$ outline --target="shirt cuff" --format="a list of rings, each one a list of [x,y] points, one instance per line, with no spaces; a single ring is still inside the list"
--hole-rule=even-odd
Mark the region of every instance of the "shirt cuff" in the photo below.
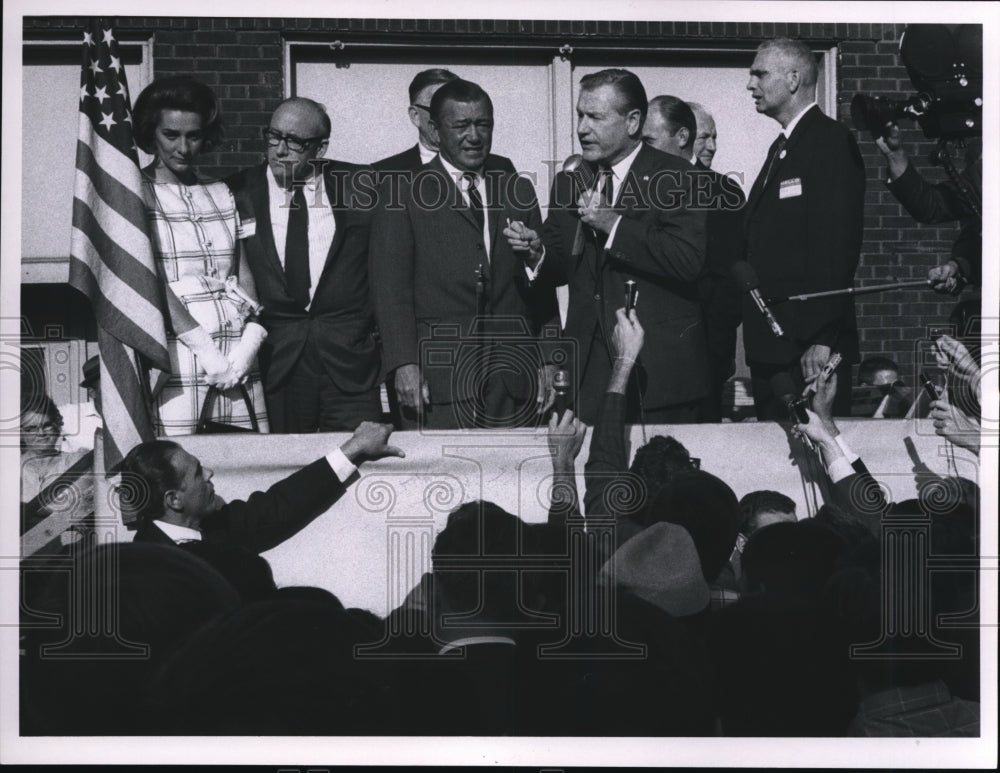
[[[618,227],[622,220],[622,216],[618,215],[615,223],[609,233],[604,249],[607,250],[611,249]]]
[[[843,452],[847,462],[850,464],[859,458],[859,455],[854,452],[845,441],[842,434],[838,434],[834,439]]]
[[[832,482],[836,483],[855,473],[851,463],[844,457],[838,457],[828,466],[827,473]]]
[[[349,460],[340,448],[336,448],[325,457],[332,470],[341,482],[345,482],[357,471],[357,467]]]
[[[523,264],[529,283],[532,283],[536,280],[544,262],[546,254],[545,248],[543,247],[541,256],[534,268],[529,267],[526,262]]]

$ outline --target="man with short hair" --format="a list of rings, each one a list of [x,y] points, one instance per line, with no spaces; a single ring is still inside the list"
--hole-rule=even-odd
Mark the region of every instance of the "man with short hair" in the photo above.
[[[761,296],[787,296],[852,287],[862,242],[865,175],[863,162],[855,139],[847,128],[822,113],[815,101],[818,69],[814,54],[803,42],[781,38],[761,43],[751,68],[747,88],[753,96],[757,112],[773,118],[782,128],[748,197],[745,219],[744,257],[757,272]],[[769,382],[779,373],[789,373],[799,385],[814,380],[835,351],[842,355],[840,386],[834,408],[836,415],[850,414],[850,367],[860,359],[853,296],[838,295],[776,305],[771,310],[786,335],[777,338],[750,297],[744,293],[743,308],[744,339],[758,419],[785,419],[788,410]]]
[[[299,96],[280,103],[263,133],[267,147],[266,163],[240,172],[228,179],[242,221],[239,237],[263,307],[261,321],[268,333],[259,355],[271,431],[296,433],[348,430],[362,421],[379,419],[381,412],[378,388],[380,365],[368,284],[368,246],[372,189],[369,171],[355,165],[324,159],[332,126],[323,105]]]
[[[582,190],[572,175],[560,171],[553,183],[549,211],[541,236],[533,230],[507,234],[513,245],[540,259],[545,248],[541,272],[551,283],[570,285],[565,333],[575,344],[577,386],[576,413],[586,423],[594,424],[615,358],[610,339],[628,280],[634,281],[646,329],[646,346],[628,392],[628,420],[655,423],[697,422],[701,401],[707,390],[707,355],[696,281],[705,264],[705,214],[691,206],[691,163],[643,144],[640,136],[647,109],[646,93],[637,76],[624,69],[608,69],[581,78],[577,111],[577,133],[587,169],[596,181],[597,190]]]
[[[697,124],[695,116],[689,105],[682,100],[672,95],[661,95],[649,100],[649,109],[642,128],[642,140],[647,144],[662,151],[689,161],[693,161],[693,142],[697,132]]]
[[[213,472],[175,442],[164,440],[147,441],[133,448],[123,461],[121,494],[123,513],[139,520],[135,541],[182,545],[202,541],[238,546],[254,554],[270,550],[288,539],[329,508],[345,492],[347,482],[363,461],[405,455],[401,450],[386,443],[392,431],[391,425],[363,422],[342,446],[271,486],[267,491],[252,493],[246,501],[237,500],[227,503],[217,496],[212,482]]]
[[[417,171],[436,156],[438,150],[437,137],[430,123],[430,102],[435,92],[446,83],[458,79],[457,75],[446,69],[440,68],[434,68],[418,72],[409,85],[409,102],[408,113],[411,123],[416,127],[418,134],[418,141],[416,145],[402,152],[376,162],[372,165],[376,172],[383,171]]]
[[[404,428],[447,429],[535,424],[538,353],[525,346],[556,313],[554,290],[532,282],[526,258],[516,253],[500,234],[506,223],[540,228],[540,213],[531,182],[514,174],[509,160],[490,154],[494,122],[492,101],[482,87],[464,80],[452,80],[439,88],[431,100],[431,124],[440,153],[414,177],[396,176],[383,180],[370,244],[373,296],[387,371],[393,374]]]
[[[704,106],[699,103],[688,101],[688,105],[694,113],[696,120],[696,132],[693,143],[693,151],[696,161],[707,169],[711,168],[716,149],[717,133],[714,119]]]

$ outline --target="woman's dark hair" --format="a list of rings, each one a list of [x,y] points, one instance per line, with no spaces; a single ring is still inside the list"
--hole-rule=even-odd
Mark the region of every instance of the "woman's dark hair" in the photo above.
[[[153,153],[155,149],[155,132],[163,110],[176,110],[194,112],[202,117],[203,150],[209,150],[222,139],[223,129],[218,101],[211,88],[191,76],[179,75],[155,80],[142,91],[134,103],[133,114],[136,144],[145,152]]]

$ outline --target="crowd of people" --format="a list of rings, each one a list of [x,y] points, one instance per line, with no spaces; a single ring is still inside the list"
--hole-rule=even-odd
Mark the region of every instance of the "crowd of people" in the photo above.
[[[492,149],[493,104],[483,88],[442,69],[421,71],[410,86],[408,115],[419,133],[416,147],[367,167],[327,159],[331,122],[323,106],[301,95],[281,102],[264,131],[266,162],[214,183],[197,175],[197,160],[222,137],[219,104],[209,87],[187,75],[156,80],[134,102],[135,141],[154,158],[142,174],[152,241],[169,311],[170,381],[156,396],[158,439],[133,447],[121,466],[120,507],[136,528],[132,544],[77,545],[70,566],[22,573],[25,623],[52,614],[61,624],[22,626],[21,734],[290,735],[979,736],[978,499],[975,482],[924,475],[919,500],[890,502],[837,429],[836,417],[851,415],[852,368],[862,359],[851,295],[769,308],[737,281],[750,270],[772,297],[851,287],[861,251],[865,169],[853,134],[816,106],[816,58],[799,40],[775,39],[760,45],[747,84],[757,110],[782,126],[747,197],[731,179],[711,170],[718,135],[708,109],[666,94],[649,100],[639,79],[626,69],[604,69],[581,79],[576,117],[582,160],[556,174],[544,220],[531,184]],[[388,442],[393,429],[522,427],[546,425],[554,468],[548,522],[528,523],[487,501],[457,507],[434,540],[432,569],[383,620],[316,587],[278,587],[262,553],[284,542],[336,503],[367,461],[404,454]],[[789,420],[825,475],[825,505],[801,521],[787,492],[757,490],[742,498],[673,437],[655,436],[629,459],[625,425],[718,421],[741,322],[758,420]],[[246,501],[223,502],[215,493],[211,469],[166,436],[192,434],[205,415],[220,423],[272,432],[354,432],[342,446]],[[964,329],[933,344],[949,387],[928,404],[938,435],[978,454],[981,369]],[[56,449],[61,419],[51,400],[22,416],[23,469],[73,467]],[[858,380],[880,392],[875,416],[909,416],[916,401],[891,359],[861,362]],[[110,624],[94,626],[70,589],[87,578],[118,605]],[[976,277],[975,252],[965,248],[929,276],[944,293]],[[879,142],[889,161],[892,191],[917,184],[894,133]],[[900,563],[924,568],[929,554],[951,558],[966,570],[923,576],[899,574]],[[588,427],[592,432],[581,499],[574,472]],[[626,281],[638,292],[642,308],[619,308]],[[569,402],[555,402],[560,369],[570,374]],[[569,287],[562,326],[555,287]],[[897,540],[891,530],[921,529],[921,539]],[[386,384],[389,422],[379,395]]]

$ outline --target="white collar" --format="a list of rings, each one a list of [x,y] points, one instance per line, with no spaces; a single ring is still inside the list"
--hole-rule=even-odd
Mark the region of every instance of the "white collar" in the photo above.
[[[789,122],[786,127],[783,128],[781,133],[787,138],[790,136],[798,122],[799,122],[805,113],[813,107],[817,105],[817,101],[812,101]]]
[[[611,167],[612,174],[615,180],[615,189],[617,198],[617,192],[620,188],[619,182],[622,181],[627,174],[640,150],[642,149],[643,143],[640,141],[632,152]]]
[[[304,181],[304,189],[312,193],[314,193],[322,182],[322,175],[313,173]],[[280,191],[289,194],[291,192],[279,185],[274,176],[269,164],[266,166],[266,173],[270,188],[275,191]],[[314,172],[316,167],[312,166]]]
[[[439,151],[428,149],[423,143],[418,140],[418,148],[420,160],[424,164],[429,163]]]
[[[504,644],[516,646],[516,642],[512,639],[508,637],[499,635],[484,635],[482,636],[476,636],[459,638],[446,644],[439,650],[438,654],[442,655],[452,650],[458,649],[462,647],[483,644]]]
[[[442,154],[438,153],[440,160],[446,171],[452,178],[462,191],[464,192],[466,189],[462,181],[465,174],[475,174],[477,183],[476,187],[480,189],[483,185],[483,176],[482,172],[471,172],[459,169],[446,160]]]
[[[202,541],[202,533],[198,530],[176,524],[166,522],[161,520],[157,520],[155,525],[176,543],[191,541]]]

